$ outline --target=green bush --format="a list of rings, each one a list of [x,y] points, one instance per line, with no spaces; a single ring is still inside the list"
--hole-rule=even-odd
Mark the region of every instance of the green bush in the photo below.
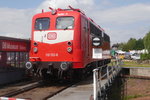
[[[141,60],[146,60],[150,59],[150,54],[141,54]]]

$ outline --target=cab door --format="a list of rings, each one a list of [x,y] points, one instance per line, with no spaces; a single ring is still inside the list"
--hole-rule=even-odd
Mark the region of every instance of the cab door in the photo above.
[[[81,42],[82,48],[84,55],[84,61],[86,61],[89,57],[89,34],[88,30],[89,32],[88,26],[88,22],[86,18],[82,17],[81,20]]]

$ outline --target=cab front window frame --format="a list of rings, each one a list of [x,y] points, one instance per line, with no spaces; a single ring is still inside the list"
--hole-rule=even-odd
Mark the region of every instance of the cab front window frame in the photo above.
[[[57,17],[56,20],[56,29],[65,30],[70,30],[74,29],[74,24],[75,20],[73,16],[60,16],[62,17]]]
[[[35,30],[48,30],[50,27],[50,18],[49,17],[45,17],[43,18],[38,18],[35,20],[34,29]]]

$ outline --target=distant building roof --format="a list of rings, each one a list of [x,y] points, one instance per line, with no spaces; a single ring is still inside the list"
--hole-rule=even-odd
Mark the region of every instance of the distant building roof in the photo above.
[[[29,39],[23,39],[10,37],[0,36],[0,40],[7,40],[20,41],[24,41],[28,42],[29,41],[30,43]]]

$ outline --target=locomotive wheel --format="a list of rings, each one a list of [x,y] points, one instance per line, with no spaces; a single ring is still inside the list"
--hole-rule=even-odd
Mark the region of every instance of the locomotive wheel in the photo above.
[[[74,70],[70,70],[68,73],[68,80],[71,82],[75,81],[74,78],[75,80],[74,75]]]
[[[85,79],[87,75],[87,73],[86,69],[82,69],[82,73],[81,71],[82,77],[80,78]]]
[[[86,75],[86,73],[85,69],[77,69],[79,70],[75,70],[75,74],[73,75],[75,75],[75,79],[80,80],[81,80],[85,79]]]
[[[50,80],[50,76],[51,75],[47,74],[47,69],[42,69],[42,72],[41,70],[43,80],[47,80],[45,81]]]
[[[61,78],[59,77],[57,78],[61,81],[66,82],[73,82],[75,80],[74,75],[74,70],[71,69],[71,70],[64,72],[63,73]]]

